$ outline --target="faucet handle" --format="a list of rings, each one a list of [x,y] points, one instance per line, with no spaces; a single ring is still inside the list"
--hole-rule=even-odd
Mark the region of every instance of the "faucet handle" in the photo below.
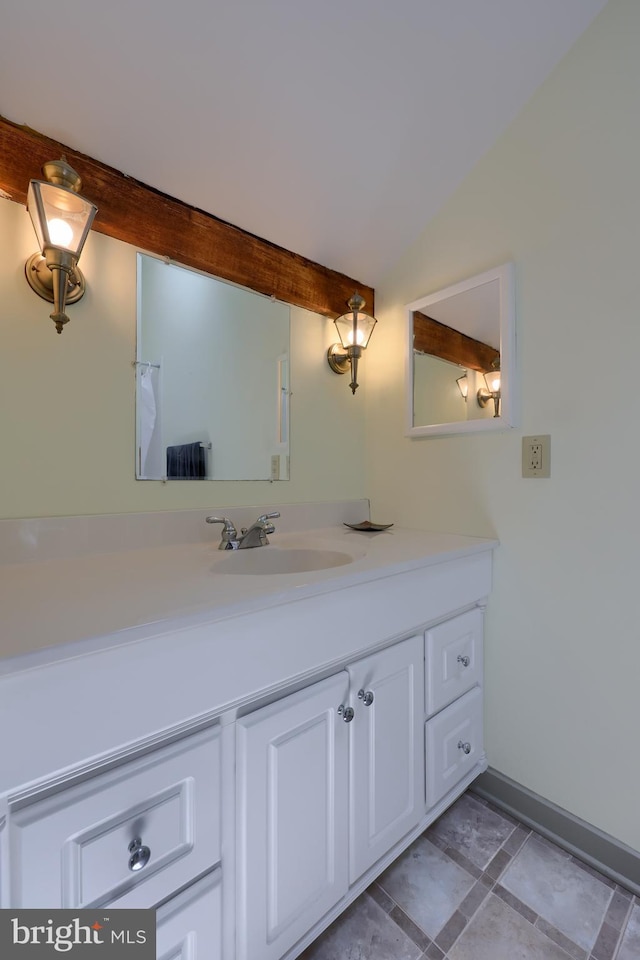
[[[235,535],[236,531],[235,527],[232,521],[228,518],[224,517],[208,516],[205,521],[210,524],[220,523],[224,525],[224,533],[231,532]]]
[[[264,523],[268,520],[278,518],[281,516],[280,512],[275,511],[273,512],[265,513],[258,518],[257,523]]]
[[[237,531],[232,521],[228,518],[224,517],[208,516],[205,522],[212,524],[219,523],[223,524],[223,530],[221,538],[220,549],[233,549],[232,545],[237,543]]]

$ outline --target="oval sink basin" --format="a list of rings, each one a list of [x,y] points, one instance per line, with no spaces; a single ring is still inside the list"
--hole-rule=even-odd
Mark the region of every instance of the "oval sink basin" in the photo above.
[[[216,573],[230,574],[259,575],[292,574],[327,569],[341,566],[351,563],[355,558],[350,554],[339,550],[316,548],[279,548],[268,544],[268,546],[251,549],[224,552],[215,563],[213,568]]]

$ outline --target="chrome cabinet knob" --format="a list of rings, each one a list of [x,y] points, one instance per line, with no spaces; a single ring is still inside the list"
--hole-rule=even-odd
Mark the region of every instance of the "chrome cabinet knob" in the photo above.
[[[463,667],[468,667],[470,663],[470,659],[469,656],[463,655],[462,656],[461,654],[457,656],[457,662],[461,664],[462,664]]]
[[[347,723],[352,721],[354,717],[355,713],[354,709],[351,707],[345,707],[344,705],[340,705],[337,712],[342,718]]]
[[[151,852],[149,847],[142,844],[141,838],[136,838],[129,844],[128,848],[130,855],[128,866],[131,871],[138,871],[145,867],[151,856]]]
[[[374,693],[371,691],[365,691],[364,689],[360,689],[357,695],[359,699],[363,700],[364,706],[369,706],[373,703],[374,699]]]
[[[468,742],[464,742],[460,740],[457,745],[458,749],[462,750],[464,754],[468,755],[471,751],[471,744]]]

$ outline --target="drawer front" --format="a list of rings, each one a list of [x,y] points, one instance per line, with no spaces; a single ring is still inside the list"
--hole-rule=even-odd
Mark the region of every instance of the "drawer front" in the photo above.
[[[436,803],[484,757],[482,716],[482,688],[475,687],[426,723],[426,785],[427,809]]]
[[[221,960],[222,952],[221,873],[218,869],[190,887],[158,910],[156,917],[156,955],[158,960]]]
[[[220,859],[220,745],[218,728],[208,728],[45,798],[33,801],[11,814],[10,837],[11,879],[11,906],[83,908],[108,904],[120,907],[150,907],[210,868]]]
[[[483,665],[482,647],[483,627],[483,615],[481,610],[475,609],[429,629],[425,635],[425,682],[427,716],[431,716],[482,681]]]

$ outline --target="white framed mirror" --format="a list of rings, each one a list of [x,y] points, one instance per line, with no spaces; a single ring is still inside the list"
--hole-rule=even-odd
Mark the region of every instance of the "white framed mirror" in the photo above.
[[[406,406],[407,411],[406,436],[425,437],[501,430],[515,425],[515,272],[513,263],[507,263],[427,295],[407,305]]]

